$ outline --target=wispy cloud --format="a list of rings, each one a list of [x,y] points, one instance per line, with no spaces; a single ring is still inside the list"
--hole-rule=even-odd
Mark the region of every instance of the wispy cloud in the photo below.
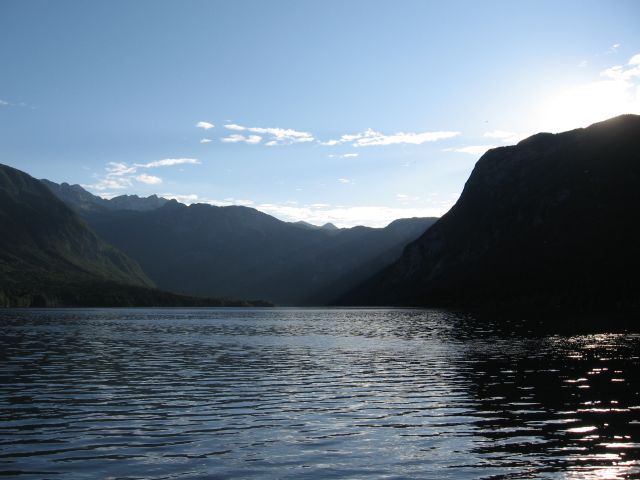
[[[98,177],[96,184],[83,185],[83,187],[100,191],[111,190],[121,190],[132,186],[134,176],[137,170],[136,166],[130,166],[122,162],[109,162],[105,167],[105,175]]]
[[[274,128],[250,127],[246,129],[251,132],[266,135],[272,138],[265,144],[269,146],[278,145],[286,145],[296,143],[302,143],[315,141],[312,133],[290,129]]]
[[[256,204],[255,208],[285,221],[304,221],[316,225],[322,225],[326,223],[332,223],[341,228],[362,225],[373,227],[384,227],[393,221],[400,218],[423,217],[441,217],[455,202],[456,198],[451,198],[447,202],[432,206],[416,207],[358,206],[334,206],[326,204],[293,205],[283,204]]]
[[[611,45],[607,51],[606,50],[605,54],[613,54],[618,52],[618,50],[621,45],[620,43],[616,43],[612,45]]]
[[[433,142],[458,136],[461,132],[453,131],[403,132],[399,132],[392,134],[386,134],[370,129],[358,133],[341,135],[339,139],[317,140],[313,133],[289,128],[247,126],[234,123],[227,123],[223,125],[225,129],[240,132],[248,132],[257,135],[234,134],[221,138],[222,143],[245,143],[256,144],[264,140],[264,146],[276,146],[315,142],[324,146],[335,146],[343,144],[349,144],[355,147],[360,147],[394,145],[407,144],[418,145],[429,142]],[[198,122],[197,127],[206,128],[214,126],[206,122]],[[354,157],[358,154],[346,154],[344,158]]]
[[[294,222],[302,220],[315,225],[322,225],[329,222],[339,227],[351,227],[359,225],[364,225],[374,227],[383,227],[395,220],[400,218],[421,217],[441,217],[455,202],[460,194],[447,195],[443,198],[438,195],[432,196],[421,206],[415,206],[415,202],[420,198],[407,196],[397,198],[402,199],[400,207],[374,206],[356,206],[334,205],[319,202],[307,204],[299,204],[293,201],[288,201],[280,203],[261,203],[247,199],[228,198],[220,199],[210,199],[201,197],[196,194],[181,194],[163,193],[162,197],[176,200],[184,204],[203,203],[218,206],[227,206],[238,205],[251,207],[285,221]]]
[[[145,174],[141,174],[135,177],[137,181],[147,184],[152,185],[162,184],[162,179],[159,177],[151,175]]]
[[[236,134],[220,139],[226,143],[244,143],[255,144],[260,143],[263,138],[266,137],[265,146],[289,145],[296,143],[300,143],[311,142],[315,140],[314,136],[310,133],[293,129],[286,129],[275,127],[249,127],[237,124],[231,123],[223,125],[226,129],[234,131],[246,131],[257,135],[244,135]]]
[[[458,136],[461,132],[451,131],[437,131],[416,133],[412,132],[400,132],[388,135],[368,128],[366,131],[354,134],[346,134],[337,139],[320,142],[322,145],[331,146],[348,143],[355,147],[385,146],[388,145],[409,144],[418,145],[429,142],[433,142]]]
[[[132,187],[138,182],[149,185],[156,185],[162,183],[162,179],[160,177],[139,172],[140,169],[148,169],[188,164],[200,164],[199,159],[189,158],[168,158],[149,162],[130,165],[124,162],[109,162],[105,167],[104,175],[96,175],[96,182],[92,184],[83,185],[86,189],[98,191],[104,196],[104,192],[110,190],[120,190]]]
[[[206,138],[202,138],[200,141],[201,144],[205,144],[213,142],[211,141],[213,140]]]
[[[0,108],[3,107],[17,107],[35,109],[35,107],[31,106],[24,102],[18,102],[18,103],[7,101],[3,99],[0,99]]]
[[[247,128],[240,125],[234,124],[226,124],[225,123],[224,128],[231,130],[239,131],[243,131]]]
[[[245,206],[249,207],[254,205],[254,201],[247,199],[237,199],[232,197],[228,197],[222,200],[208,200],[206,203],[213,205],[220,206],[231,206],[235,205],[240,206]]]
[[[599,77],[590,82],[578,85],[551,95],[545,102],[541,102],[539,111],[534,125],[536,130],[558,132],[580,127],[585,127],[593,123],[625,113],[640,113],[640,53],[632,56],[626,64],[614,65],[601,71]]]
[[[249,135],[247,136],[239,134],[234,134],[227,137],[220,138],[223,143],[238,143],[242,142],[250,144],[256,144],[261,143],[262,137],[258,135]]]
[[[335,146],[341,144],[341,141],[339,140],[329,140],[327,141],[319,141],[319,145],[320,144],[324,146]]]
[[[640,54],[636,54],[629,59],[627,65],[618,65],[608,68],[601,72],[601,76],[619,82],[629,82],[640,77]]]
[[[200,121],[195,124],[195,125],[197,128],[201,128],[202,129],[207,130],[211,129],[215,127],[215,125],[209,122],[204,121]]]
[[[359,154],[357,153],[349,153],[340,155],[336,154],[329,154],[328,157],[331,158],[355,158],[359,156]]]
[[[349,184],[353,183],[353,181],[347,178],[340,178],[339,177],[338,182],[344,184]]]
[[[198,202],[199,196],[196,194],[183,194],[163,193],[158,196],[168,199],[173,199],[181,203],[188,205]]]
[[[191,158],[169,158],[150,162],[143,164],[134,164],[135,167],[147,168],[151,168],[173,166],[187,164],[198,164],[202,163],[197,159]]]

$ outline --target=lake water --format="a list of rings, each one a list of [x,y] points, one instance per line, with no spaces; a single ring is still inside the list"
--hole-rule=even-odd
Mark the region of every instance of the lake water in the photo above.
[[[199,478],[311,479],[498,478],[624,478],[640,475],[640,335],[623,330],[572,332],[515,321],[499,322],[435,310],[335,309],[248,309],[144,310],[101,309],[95,310],[0,310],[0,475],[22,478],[133,478],[158,479]]]

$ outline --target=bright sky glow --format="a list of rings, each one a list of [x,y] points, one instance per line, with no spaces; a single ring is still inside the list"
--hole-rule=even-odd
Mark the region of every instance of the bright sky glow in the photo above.
[[[640,3],[634,0],[606,0],[451,2],[408,0],[371,2],[367,0],[277,1],[84,1],[6,0],[0,3],[0,160],[40,178],[77,183],[106,198],[126,193],[165,195],[187,203],[236,204],[251,206],[285,220],[321,224],[382,226],[399,217],[443,215],[457,199],[477,159],[490,147],[513,144],[538,130],[556,132],[584,126],[623,113],[640,113]]]

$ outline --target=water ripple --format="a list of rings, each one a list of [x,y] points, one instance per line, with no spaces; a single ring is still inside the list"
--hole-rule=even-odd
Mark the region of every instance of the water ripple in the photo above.
[[[120,478],[124,479],[225,478],[626,478],[640,474],[640,388],[639,379],[640,335],[627,332],[558,333],[519,322],[480,322],[469,316],[434,310],[346,309],[256,309],[134,310],[9,310],[0,313],[0,475],[22,478]]]

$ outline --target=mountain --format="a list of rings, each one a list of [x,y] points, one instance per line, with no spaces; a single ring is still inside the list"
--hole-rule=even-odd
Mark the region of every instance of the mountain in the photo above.
[[[79,185],[71,185],[67,183],[58,184],[48,180],[44,179],[40,181],[47,186],[55,195],[69,206],[78,211],[82,212],[112,210],[124,210],[147,211],[155,209],[164,205],[168,200],[164,198],[153,195],[146,197],[140,197],[136,195],[123,195],[107,199],[91,194]]]
[[[0,261],[1,299],[23,291],[26,296],[32,288],[40,289],[50,285],[96,280],[148,287],[153,285],[137,263],[106,243],[93,233],[80,218],[38,181],[23,172],[0,164]]]
[[[317,305],[325,303],[396,259],[406,244],[423,233],[437,219],[429,218],[415,218],[394,222],[384,229],[361,227],[339,229],[330,224],[319,227],[303,222],[284,222],[252,208],[237,206],[220,207],[203,204],[184,205],[172,200],[153,210],[119,210],[112,208],[83,208],[85,195],[62,196],[54,185],[52,191],[76,208],[99,235],[137,261],[153,281],[161,288],[186,294],[243,298],[260,298],[283,305]],[[80,198],[84,199],[80,205],[72,203]]]
[[[77,214],[55,196],[43,183],[16,169],[0,164],[0,265],[0,306],[180,306],[235,305],[244,303],[184,296],[158,290],[136,262],[97,236]],[[92,205],[93,200],[75,187],[70,187],[78,200]]]
[[[511,146],[491,149],[478,161],[456,205],[422,236],[407,246],[399,260],[340,298],[337,303],[345,305],[382,305],[445,306],[585,311],[638,309],[640,305],[640,252],[638,235],[640,222],[640,116],[624,115],[588,127],[558,134],[540,133]]]

